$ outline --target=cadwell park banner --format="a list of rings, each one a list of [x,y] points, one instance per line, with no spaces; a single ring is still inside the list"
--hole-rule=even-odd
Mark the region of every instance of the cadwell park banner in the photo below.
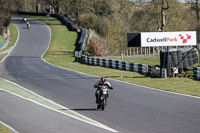
[[[128,33],[127,35],[128,43],[128,47],[148,47],[165,46],[186,46],[197,45],[197,35],[196,31],[182,31],[180,32],[150,32],[132,33]]]

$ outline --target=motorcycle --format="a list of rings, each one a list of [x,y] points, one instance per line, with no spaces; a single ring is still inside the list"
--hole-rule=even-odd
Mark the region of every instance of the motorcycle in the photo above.
[[[27,22],[27,19],[23,17],[23,21],[26,22]]]
[[[28,22],[27,24],[27,28],[29,29],[30,28],[30,24]]]
[[[108,87],[106,86],[99,86],[98,85],[99,89],[97,92],[98,98],[97,105],[97,109],[99,109],[104,110],[106,105],[107,105],[108,91]]]

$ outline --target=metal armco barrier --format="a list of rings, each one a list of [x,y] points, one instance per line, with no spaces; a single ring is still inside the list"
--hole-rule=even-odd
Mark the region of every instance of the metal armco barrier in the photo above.
[[[139,72],[138,69],[138,64],[136,63],[134,63],[133,70],[135,72]]]
[[[0,49],[1,49],[6,45],[8,44],[8,36],[5,41],[1,44],[0,45]]]
[[[125,62],[117,60],[109,59],[105,59],[93,57],[89,57],[84,55],[82,57],[82,64],[86,64],[91,65],[104,67],[116,69],[122,70],[129,71],[137,72],[144,75],[150,75],[150,77],[156,77],[165,78],[166,76],[166,69],[162,68],[160,71],[160,68],[150,65],[141,64],[135,63]],[[193,74],[194,79],[199,80],[200,80],[200,67],[193,67],[194,75]]]
[[[109,59],[104,59],[100,58],[90,57],[83,55],[82,57],[82,61],[80,61],[84,64],[92,65],[97,66],[105,67],[110,68],[122,70],[129,71],[137,72],[141,74],[146,75],[148,74],[148,66],[144,64],[140,64],[134,63],[125,62],[117,60]]]
[[[199,80],[200,80],[200,67],[193,67],[194,75],[193,74],[194,79]]]

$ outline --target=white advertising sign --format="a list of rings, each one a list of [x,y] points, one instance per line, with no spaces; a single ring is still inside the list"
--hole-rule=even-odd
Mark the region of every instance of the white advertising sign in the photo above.
[[[141,35],[141,47],[159,46],[180,46],[197,45],[197,42],[196,31],[182,31],[180,32],[142,32]]]

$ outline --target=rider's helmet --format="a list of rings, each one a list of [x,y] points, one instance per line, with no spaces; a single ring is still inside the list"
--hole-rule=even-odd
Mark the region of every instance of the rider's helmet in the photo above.
[[[105,77],[101,77],[101,82],[104,83],[106,82],[106,78]]]

